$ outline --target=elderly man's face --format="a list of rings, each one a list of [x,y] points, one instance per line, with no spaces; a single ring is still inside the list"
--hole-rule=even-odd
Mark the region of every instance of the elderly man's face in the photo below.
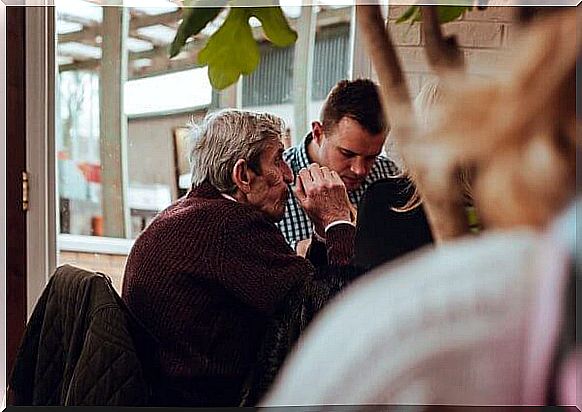
[[[282,157],[283,150],[283,145],[279,142],[271,144],[262,154],[260,162],[260,175],[256,175],[251,185],[251,191],[247,196],[247,201],[268,216],[268,218],[274,222],[280,221],[284,216],[288,192],[288,184],[293,183],[293,173]]]
[[[348,191],[356,190],[369,174],[377,156],[381,153],[385,139],[384,133],[371,134],[356,121],[348,117],[344,117],[339,122],[329,133],[324,133],[321,124],[314,124],[313,134],[318,146],[317,150],[320,164],[336,171],[342,179]]]

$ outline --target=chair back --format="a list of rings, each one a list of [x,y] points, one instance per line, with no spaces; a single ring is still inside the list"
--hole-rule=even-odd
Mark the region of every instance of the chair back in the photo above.
[[[25,331],[10,379],[10,406],[57,406],[61,405],[78,406],[128,406],[149,405],[155,373],[155,341],[139,323],[133,318],[106,275],[89,271],[69,265],[65,265],[58,268],[49,281],[35,307]]]

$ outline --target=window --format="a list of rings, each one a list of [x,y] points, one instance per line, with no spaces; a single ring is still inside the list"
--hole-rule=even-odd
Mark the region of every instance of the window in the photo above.
[[[56,1],[57,66],[56,95],[57,99],[56,126],[58,222],[58,263],[73,263],[110,274],[118,287],[121,283],[124,261],[134,239],[158,213],[183,194],[189,185],[188,171],[184,168],[188,145],[183,145],[184,128],[190,120],[199,120],[210,110],[222,107],[240,107],[271,112],[284,118],[292,128],[297,123],[294,90],[297,81],[294,65],[297,47],[277,48],[264,41],[261,30],[255,30],[261,53],[261,62],[254,74],[242,78],[236,86],[220,92],[212,91],[205,67],[197,67],[196,54],[219,25],[214,23],[189,42],[181,53],[172,60],[168,59],[167,48],[173,39],[181,17],[181,11],[171,1],[159,0],[151,7],[101,7],[98,1]],[[348,77],[351,6],[315,6],[316,36],[311,47],[313,55],[312,81],[309,87],[312,102],[307,105],[305,119],[316,119],[322,101],[336,81]],[[302,8],[284,7],[292,26],[298,26]],[[253,27],[260,27],[260,21],[253,20]],[[127,25],[118,24],[125,18]]]
[[[165,113],[188,108],[209,107],[212,97],[212,89],[208,79],[207,68],[196,68],[173,73],[157,75],[128,81],[125,85],[125,114],[129,116],[142,115],[150,115],[154,113]]]

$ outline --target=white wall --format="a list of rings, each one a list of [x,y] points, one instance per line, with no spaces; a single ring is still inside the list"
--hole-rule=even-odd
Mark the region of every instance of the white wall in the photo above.
[[[295,132],[293,110],[293,104],[279,104],[281,105],[258,106],[248,107],[244,107],[245,110],[249,110],[263,112],[267,112],[281,117],[285,122],[287,126],[291,128],[294,145],[304,137],[302,136],[296,136]],[[324,101],[312,101],[309,108],[308,117],[310,121],[319,120],[319,114]]]

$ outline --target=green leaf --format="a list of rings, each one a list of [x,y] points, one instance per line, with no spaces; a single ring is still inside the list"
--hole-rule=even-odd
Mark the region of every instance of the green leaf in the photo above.
[[[420,6],[410,6],[396,21],[397,24],[399,24],[407,21],[413,17],[413,15],[418,13],[419,7]]]
[[[442,24],[450,22],[458,19],[466,12],[471,10],[473,6],[437,6],[437,11],[440,23]]]
[[[465,12],[472,10],[472,6],[437,6],[437,13],[440,25],[446,23],[459,19]],[[397,24],[408,21],[412,24],[416,22],[420,22],[422,19],[422,14],[420,6],[410,6],[396,21]]]
[[[410,24],[412,25],[414,22],[418,22],[422,20],[422,12],[420,7],[416,7],[413,14],[412,19]]]
[[[248,21],[251,16],[248,8],[232,8],[223,24],[209,39],[206,45],[198,54],[198,63],[202,65],[208,65],[208,72],[211,84],[216,89],[221,90],[236,82],[241,74],[250,74],[258,65],[260,58],[259,49],[254,38]]]
[[[280,7],[255,7],[250,9],[250,14],[260,20],[266,37],[275,45],[281,47],[286,47],[292,45],[297,39],[297,33],[292,29],[290,27]]]
[[[188,38],[199,33],[208,23],[215,19],[222,9],[222,7],[205,7],[201,8],[189,8],[183,10],[183,19],[178,29],[175,37],[170,47],[170,57],[176,56],[184,46]]]

